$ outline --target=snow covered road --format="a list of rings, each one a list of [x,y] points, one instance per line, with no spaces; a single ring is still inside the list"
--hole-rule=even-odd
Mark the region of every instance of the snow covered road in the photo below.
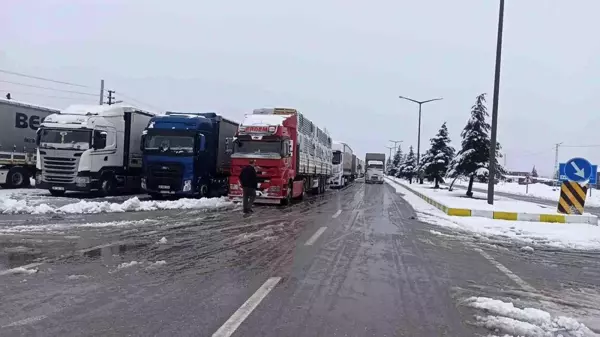
[[[209,211],[188,209],[86,214],[54,214],[49,218],[20,214],[5,215],[14,223],[3,222],[4,230],[0,235],[0,335],[97,336],[115,335],[152,336],[442,336],[596,336],[600,329],[600,254],[592,250],[577,250],[538,245],[528,249],[520,242],[498,235],[478,235],[460,228],[443,226],[412,208],[413,200],[389,186],[356,184],[350,188],[307,199],[290,207],[257,207],[254,215],[245,218],[239,211]]]

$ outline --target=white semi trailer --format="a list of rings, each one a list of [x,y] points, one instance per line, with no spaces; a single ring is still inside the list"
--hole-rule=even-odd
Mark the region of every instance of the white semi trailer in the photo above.
[[[353,152],[348,144],[341,142],[336,142],[334,141],[332,146],[333,154],[332,165],[333,163],[333,173],[330,182],[330,187],[335,188],[340,188],[349,184],[353,179],[353,174],[355,174],[355,170],[353,164],[357,163],[353,159]]]

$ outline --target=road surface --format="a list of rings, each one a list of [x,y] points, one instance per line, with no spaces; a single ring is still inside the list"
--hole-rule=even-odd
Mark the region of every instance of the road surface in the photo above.
[[[514,301],[556,312],[583,317],[590,328],[600,329],[599,318],[600,254],[591,252],[540,250],[526,254],[505,241],[481,240],[469,234],[452,232],[418,220],[412,207],[388,185],[357,185],[306,200],[288,207],[258,207],[253,215],[244,218],[239,209],[227,212],[167,211],[64,216],[60,218],[13,217],[14,226],[27,226],[33,230],[0,234],[0,300],[0,336],[400,336],[487,336],[491,331],[476,323],[484,311],[464,305],[465,299],[475,295]],[[22,265],[37,273],[6,273]],[[71,227],[76,223],[89,222],[89,227]]]

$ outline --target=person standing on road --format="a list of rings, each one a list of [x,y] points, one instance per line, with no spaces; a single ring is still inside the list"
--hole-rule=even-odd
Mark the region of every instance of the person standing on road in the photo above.
[[[255,160],[250,160],[249,165],[244,168],[241,172],[239,177],[243,191],[243,213],[253,213],[252,206],[254,201],[256,197],[257,179],[257,173],[255,167]]]

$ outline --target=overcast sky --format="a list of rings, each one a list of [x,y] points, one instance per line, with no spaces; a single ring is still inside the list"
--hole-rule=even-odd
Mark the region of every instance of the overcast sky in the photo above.
[[[460,146],[460,136],[477,94],[488,92],[488,108],[491,113],[498,6],[498,1],[488,0],[354,1],[288,1],[274,0],[236,1],[62,0],[26,1],[8,0],[0,14],[0,68],[90,86],[78,88],[0,74],[0,90],[11,90],[15,99],[58,107],[73,103],[98,102],[94,97],[19,86],[1,81],[10,81],[94,93],[98,92],[100,78],[105,78],[108,88],[121,92],[158,109],[188,111],[215,111],[238,121],[254,108],[269,106],[295,107],[320,126],[327,127],[334,139],[348,142],[362,158],[365,152],[387,152],[388,139],[404,140],[403,148],[417,144],[417,106],[397,98],[400,94],[420,100],[443,96],[444,100],[423,106],[422,153],[428,146],[429,140],[446,120],[455,146]],[[533,165],[548,175],[554,163],[554,143],[563,142],[567,145],[599,145],[600,115],[597,102],[600,95],[599,0],[506,0],[506,5],[498,138],[505,150],[508,169],[530,170]],[[572,148],[560,148],[561,161],[578,154],[600,163],[600,147]],[[71,99],[45,97],[41,95],[67,97]]]

